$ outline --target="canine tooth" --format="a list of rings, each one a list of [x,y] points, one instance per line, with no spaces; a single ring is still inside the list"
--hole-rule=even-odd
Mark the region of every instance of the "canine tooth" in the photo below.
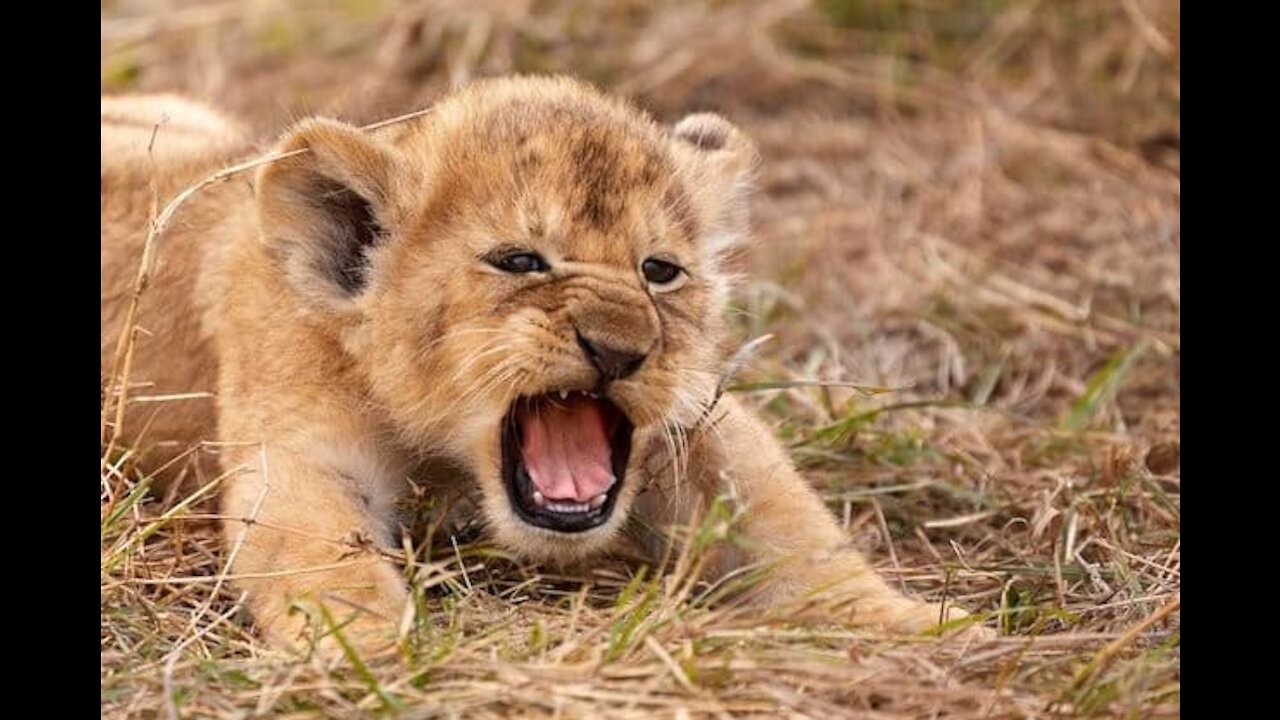
[[[559,398],[562,400],[566,400],[569,394],[567,390],[561,389],[559,392]]]
[[[599,399],[599,395],[597,393],[593,392],[588,392],[587,395],[591,398],[595,399]]]
[[[546,503],[544,496],[540,492],[535,490],[532,494],[532,499],[535,505],[540,506],[544,506]]]
[[[590,506],[593,510],[602,507],[606,500],[606,493],[601,493],[593,498],[590,502]]]

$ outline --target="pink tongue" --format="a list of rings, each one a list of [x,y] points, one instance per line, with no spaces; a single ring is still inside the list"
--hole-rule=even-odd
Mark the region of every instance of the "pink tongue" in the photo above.
[[[607,422],[598,403],[582,395],[573,395],[567,399],[542,402],[533,407],[522,405],[516,416],[522,430],[522,453],[525,466],[537,490],[549,501],[584,503],[606,491],[614,482]]]

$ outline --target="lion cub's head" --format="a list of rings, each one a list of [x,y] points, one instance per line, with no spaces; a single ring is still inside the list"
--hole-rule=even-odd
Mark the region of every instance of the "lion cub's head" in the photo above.
[[[701,416],[718,380],[721,319],[727,282],[718,262],[723,251],[745,231],[744,183],[756,157],[753,145],[717,115],[693,115],[667,129],[631,107],[569,80],[518,78],[476,83],[438,105],[432,114],[410,125],[370,135],[328,119],[304,121],[287,135],[280,150],[309,150],[264,167],[256,184],[262,236],[299,297],[358,367],[372,407],[408,448],[455,458],[475,475],[488,521],[499,542],[532,557],[567,557],[601,547],[623,522],[639,483],[628,470],[648,443],[665,441]]]

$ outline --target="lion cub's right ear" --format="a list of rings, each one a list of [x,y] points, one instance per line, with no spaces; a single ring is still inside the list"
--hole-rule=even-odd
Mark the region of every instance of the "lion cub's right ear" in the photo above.
[[[353,310],[354,300],[373,280],[374,253],[387,235],[395,231],[405,215],[395,204],[395,187],[403,175],[394,148],[345,123],[324,119],[309,119],[289,130],[276,152],[307,151],[266,165],[258,172],[256,187],[258,213],[263,239],[280,262],[291,285],[309,301],[339,312]]]
[[[718,257],[747,233],[747,198],[754,170],[759,161],[758,151],[754,143],[729,121],[714,113],[696,113],[685,117],[671,129],[676,157],[687,180],[692,205],[698,210],[703,225],[704,241],[711,256]]]

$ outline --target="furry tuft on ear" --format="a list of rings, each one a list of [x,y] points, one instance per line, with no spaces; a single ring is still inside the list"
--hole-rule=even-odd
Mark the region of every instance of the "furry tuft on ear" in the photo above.
[[[691,197],[705,228],[703,241],[709,254],[714,257],[721,254],[746,235],[748,228],[747,199],[754,170],[759,161],[758,152],[753,142],[726,119],[714,113],[697,113],[685,117],[672,128],[673,150],[690,191]]]
[[[336,310],[350,307],[352,298],[362,292],[369,283],[371,252],[401,219],[392,197],[399,170],[393,148],[344,123],[319,118],[303,121],[287,132],[277,147],[278,152],[308,151],[267,165],[259,171],[256,187],[259,220],[263,237],[278,258],[292,286],[309,300]]]
[[[728,122],[718,115],[710,113],[699,113],[687,116],[674,126],[673,133],[676,137],[692,144],[702,150],[721,150],[735,130]]]

